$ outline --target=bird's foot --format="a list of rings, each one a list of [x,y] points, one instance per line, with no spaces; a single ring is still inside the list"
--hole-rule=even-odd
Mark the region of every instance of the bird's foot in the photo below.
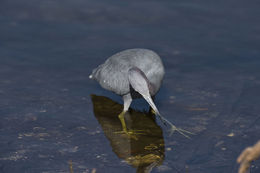
[[[170,133],[169,137],[170,136],[176,131],[180,133],[182,135],[188,138],[190,138],[189,135],[194,135],[194,133],[188,131],[180,128],[178,128],[169,121],[160,115],[159,116],[159,117],[163,124],[167,126],[167,124],[170,125]]]
[[[152,114],[156,115],[156,114],[155,110],[152,109],[150,110]]]
[[[147,134],[143,131],[145,130],[121,130],[123,131],[118,131],[113,133],[120,134],[125,134],[134,135],[132,134],[136,135],[140,135]]]
[[[170,135],[168,136],[170,136],[176,131],[180,133],[181,135],[185,136],[185,137],[190,139],[190,136],[188,135],[194,135],[194,133],[188,131],[180,128],[178,128],[175,126],[171,124],[170,125],[171,127],[169,131],[170,131]]]
[[[138,140],[138,136],[141,135],[145,134],[144,131],[145,130],[121,130],[123,131],[114,132],[117,134],[124,134],[128,136],[129,138],[133,139]]]

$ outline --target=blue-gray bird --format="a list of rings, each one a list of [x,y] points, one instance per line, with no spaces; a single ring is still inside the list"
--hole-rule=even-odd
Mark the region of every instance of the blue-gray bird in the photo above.
[[[145,49],[135,48],[137,49],[131,49],[125,50],[115,54],[107,59],[104,63],[95,68],[89,78],[96,80],[103,88],[113,92],[123,97],[124,105],[123,111],[119,114],[119,118],[121,122],[124,132],[128,133],[124,119],[124,115],[126,111],[128,111],[130,105],[133,99],[143,97],[149,104],[154,111],[157,116],[161,119],[164,124],[168,123],[171,127],[171,134],[175,131],[177,131],[183,135],[189,137],[184,133],[191,133],[187,131],[176,127],[169,121],[162,116],[159,112],[153,101],[152,97],[157,93],[162,83],[165,72],[161,59],[158,54],[151,50]]]

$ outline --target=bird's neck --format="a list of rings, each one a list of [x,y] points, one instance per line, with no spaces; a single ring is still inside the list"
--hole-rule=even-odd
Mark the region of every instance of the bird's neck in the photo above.
[[[155,85],[151,83],[151,82],[147,80],[147,82],[149,90],[151,96],[155,95],[156,90]]]

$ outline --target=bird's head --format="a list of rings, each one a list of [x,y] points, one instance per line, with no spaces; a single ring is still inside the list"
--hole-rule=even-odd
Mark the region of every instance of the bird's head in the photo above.
[[[154,88],[152,84],[149,81],[143,71],[136,67],[132,67],[128,72],[128,79],[130,84],[133,89],[141,95],[146,100],[156,113],[156,114],[160,114],[153,101],[150,95],[154,93]]]

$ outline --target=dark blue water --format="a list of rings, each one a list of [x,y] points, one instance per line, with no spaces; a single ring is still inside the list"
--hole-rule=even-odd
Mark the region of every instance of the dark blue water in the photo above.
[[[164,0],[121,1],[45,0],[0,0],[0,7],[0,172],[6,173],[21,172],[31,173],[40,172],[50,173],[63,172],[141,172],[212,173],[237,173],[236,158],[244,148],[255,143],[260,137],[260,29],[260,2],[256,0],[246,1],[241,0],[215,1],[198,0],[190,1]],[[138,47],[152,49],[160,55],[166,68],[166,74],[163,85],[156,98],[156,104],[163,115],[177,126],[196,133],[188,139],[176,133],[170,137],[166,127],[159,122],[148,111],[148,105],[142,100],[135,100],[130,111],[126,116],[130,128],[141,132],[131,139],[118,132],[121,128],[117,115],[122,109],[121,98],[101,88],[96,82],[89,80],[88,76],[94,68],[114,53],[125,49]],[[256,173],[260,171],[260,160],[252,163],[251,172]]]

